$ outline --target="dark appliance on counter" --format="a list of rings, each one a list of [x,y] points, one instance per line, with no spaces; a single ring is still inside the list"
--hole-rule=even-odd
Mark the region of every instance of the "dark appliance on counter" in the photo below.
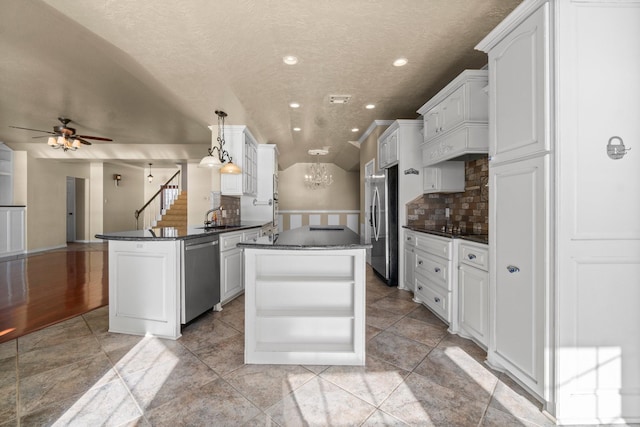
[[[221,302],[220,279],[220,269],[219,240],[218,235],[209,236],[185,240],[182,261],[183,273],[181,293],[181,323],[185,324]]]
[[[398,167],[394,166],[378,172],[371,177],[372,204],[370,221],[372,228],[372,237],[371,264],[374,272],[384,280],[388,286],[398,286],[398,280]]]

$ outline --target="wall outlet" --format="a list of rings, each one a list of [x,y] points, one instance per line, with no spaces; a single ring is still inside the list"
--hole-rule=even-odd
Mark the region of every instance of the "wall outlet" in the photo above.
[[[226,218],[227,216],[227,211],[225,210],[220,211],[222,212],[222,218]]]
[[[445,208],[445,217],[448,218],[450,217],[450,208],[446,207],[448,208]]]

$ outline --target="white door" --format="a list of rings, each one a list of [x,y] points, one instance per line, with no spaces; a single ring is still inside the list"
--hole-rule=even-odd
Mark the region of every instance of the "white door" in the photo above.
[[[66,203],[67,207],[66,218],[66,242],[74,242],[76,239],[76,192],[75,177],[66,177]]]
[[[558,98],[566,101],[560,105],[561,126],[557,145],[559,153],[558,182],[562,184],[557,194],[558,214],[558,335],[558,417],[562,420],[576,420],[582,424],[592,420],[623,420],[633,423],[640,419],[640,122],[640,32],[640,2],[578,2],[562,3],[564,12],[574,19],[561,26],[566,44],[559,57],[564,57]],[[630,151],[620,159],[611,159],[607,153],[607,145],[613,136],[620,137]]]

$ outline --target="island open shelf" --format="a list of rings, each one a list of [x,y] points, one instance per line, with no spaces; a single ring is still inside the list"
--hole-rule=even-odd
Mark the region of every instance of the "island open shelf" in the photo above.
[[[365,357],[365,249],[301,249],[289,250],[245,247],[245,363],[266,364],[319,364],[364,365]]]

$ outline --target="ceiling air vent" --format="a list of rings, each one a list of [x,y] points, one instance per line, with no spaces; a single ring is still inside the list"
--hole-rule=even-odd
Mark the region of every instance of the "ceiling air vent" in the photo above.
[[[329,99],[330,103],[335,104],[344,104],[348,103],[351,98],[351,95],[329,95]]]

